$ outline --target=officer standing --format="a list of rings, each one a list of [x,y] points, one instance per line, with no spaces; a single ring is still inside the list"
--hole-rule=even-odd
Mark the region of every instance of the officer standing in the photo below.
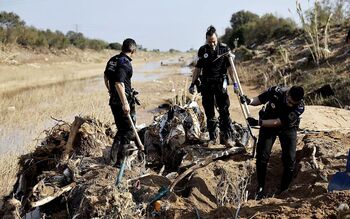
[[[130,143],[130,140],[134,138],[132,126],[128,118],[129,113],[136,124],[135,103],[133,95],[133,90],[131,84],[131,80],[133,73],[133,69],[131,64],[132,58],[136,51],[137,45],[133,39],[128,38],[123,41],[121,53],[112,57],[107,63],[104,74],[105,78],[105,83],[110,95],[109,104],[111,108],[117,128],[117,132],[114,138],[111,151],[111,165],[117,165],[122,161],[124,146]]]
[[[246,102],[248,105],[257,106],[263,104],[267,104],[259,113],[259,121],[249,116],[247,120],[251,126],[260,126],[259,137],[257,145],[256,167],[258,184],[258,188],[256,198],[260,199],[264,197],[265,178],[267,170],[267,167],[273,145],[278,135],[282,150],[282,160],[284,169],[280,189],[281,192],[287,190],[292,180],[295,162],[297,135],[297,131],[300,121],[300,116],[304,111],[304,89],[299,86],[294,86],[289,89],[285,87],[275,86],[268,89],[268,90],[256,97],[250,100],[246,95],[240,98],[242,103]]]
[[[189,88],[189,93],[193,94],[199,77],[201,82],[200,89],[202,96],[202,102],[205,112],[207,120],[207,128],[209,132],[210,143],[218,143],[218,122],[215,116],[215,110],[214,106],[217,105],[219,113],[220,141],[228,147],[234,147],[234,134],[231,122],[229,110],[230,102],[227,90],[227,84],[228,80],[227,71],[233,79],[233,74],[228,57],[222,55],[230,51],[227,45],[218,42],[218,38],[216,30],[212,25],[207,29],[206,36],[206,45],[199,48],[198,55],[198,61],[195,67],[192,78],[192,82]]]

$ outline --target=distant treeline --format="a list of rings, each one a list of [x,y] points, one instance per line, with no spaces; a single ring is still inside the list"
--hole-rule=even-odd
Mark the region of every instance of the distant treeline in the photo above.
[[[255,45],[263,43],[270,40],[284,36],[291,36],[299,29],[296,23],[292,19],[279,17],[270,13],[260,16],[248,11],[240,11],[233,14],[230,21],[231,26],[225,29],[225,33],[220,39],[232,48],[242,45],[249,47]],[[317,19],[319,26],[323,26],[327,23],[328,17],[332,14],[331,24],[342,24],[349,20],[349,4],[350,0],[323,0],[316,2],[317,12],[318,10]],[[307,19],[315,16],[313,9],[309,9],[305,15]],[[314,18],[309,20],[315,20]]]
[[[65,34],[59,31],[44,30],[40,30],[34,27],[28,26],[25,23],[17,14],[10,12],[0,12],[0,43],[7,44],[17,44],[24,47],[29,48],[39,48],[60,49],[64,49],[68,47],[73,46],[82,49],[87,49],[100,50],[108,48],[112,49],[121,50],[121,43],[108,43],[102,40],[94,39],[90,39],[86,37],[81,33],[72,31],[70,31]]]

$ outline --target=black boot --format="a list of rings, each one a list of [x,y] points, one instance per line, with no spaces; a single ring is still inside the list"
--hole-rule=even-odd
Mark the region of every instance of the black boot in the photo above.
[[[120,166],[122,160],[122,156],[121,143],[119,140],[114,140],[114,142],[113,142],[110,155],[111,165],[116,167]]]
[[[221,131],[220,139],[222,144],[223,144],[228,148],[234,147],[236,144],[235,139],[235,135],[233,130],[230,129],[228,130]]]
[[[267,169],[267,163],[262,162],[257,160],[256,167],[257,173],[258,187],[255,198],[258,200],[262,199],[266,197],[264,189],[265,185],[265,180]]]
[[[258,187],[260,188],[264,188],[265,186],[265,180],[267,169],[267,165],[266,163],[258,162],[257,161],[256,167],[257,173]]]
[[[265,191],[264,193],[264,188],[262,187],[258,187],[255,197],[256,200],[260,200],[265,198],[266,196]]]
[[[289,186],[291,183],[293,176],[293,171],[288,170],[284,170],[281,183],[281,191],[280,191],[281,193],[289,188]]]
[[[217,126],[214,130],[210,131],[209,132],[209,136],[210,140],[208,144],[216,145],[220,144],[219,133],[220,132],[218,127]]]

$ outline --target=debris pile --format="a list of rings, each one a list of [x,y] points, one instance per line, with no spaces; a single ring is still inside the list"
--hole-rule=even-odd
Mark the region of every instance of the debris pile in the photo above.
[[[72,124],[61,121],[51,129],[46,131],[47,135],[34,152],[20,157],[19,161],[21,169],[18,174],[18,180],[11,195],[7,199],[0,213],[0,217],[15,218],[23,217],[34,218],[44,217],[55,218],[142,218],[146,217],[181,218],[226,218],[230,217],[255,218],[285,217],[308,218],[316,215],[316,218],[323,218],[349,215],[350,191],[327,193],[327,185],[334,172],[345,170],[346,156],[349,149],[350,135],[337,132],[323,132],[301,133],[297,150],[297,170],[290,189],[282,194],[276,194],[282,172],[280,154],[278,150],[272,153],[268,170],[266,186],[267,198],[259,201],[255,200],[256,181],[255,176],[255,162],[246,151],[249,140],[247,130],[239,124],[232,124],[236,132],[236,147],[226,148],[222,145],[209,146],[203,143],[206,139],[204,117],[196,102],[182,107],[175,105],[168,111],[156,117],[151,125],[140,130],[139,133],[146,147],[146,162],[140,163],[137,159],[129,160],[121,185],[115,185],[118,168],[109,165],[110,146],[115,133],[109,124],[103,124],[95,119],[87,117],[77,117]]]
[[[155,117],[153,123],[148,127],[141,131],[144,133],[144,143],[148,154],[149,162],[154,163],[158,161],[170,168],[174,167],[177,168],[182,164],[178,161],[191,163],[195,162],[197,158],[204,157],[213,153],[216,150],[209,150],[202,145],[209,140],[208,134],[205,130],[206,128],[204,116],[196,102],[191,102],[190,104],[183,107],[176,105],[172,106],[166,113]],[[248,145],[249,137],[248,130],[237,123],[232,123],[233,129],[235,133],[236,146],[241,147]],[[222,145],[218,150],[223,150],[225,149]],[[175,163],[169,163],[175,161]]]
[[[88,117],[82,118],[76,117],[75,121],[71,124],[61,121],[51,129],[46,132],[47,136],[36,149],[35,151],[29,154],[21,156],[19,161],[21,169],[18,174],[18,179],[13,194],[13,198],[8,200],[1,212],[3,217],[7,216],[16,218],[18,215],[32,217],[39,216],[43,216],[55,218],[74,218],[101,217],[107,215],[111,217],[117,217],[120,215],[135,215],[135,217],[140,217],[142,206],[138,206],[133,202],[131,194],[126,190],[116,190],[114,185],[117,169],[108,165],[109,159],[109,146],[112,142],[114,134],[110,125],[103,124],[99,121]],[[71,141],[73,146],[68,159],[65,159],[65,154]]]
[[[146,167],[136,160],[130,161],[122,182],[117,188],[115,184],[115,179],[118,173],[118,168],[111,166],[109,158],[110,149],[115,133],[111,125],[102,123],[95,119],[87,117],[76,117],[72,125],[60,120],[51,130],[45,131],[46,136],[34,152],[21,156],[19,160],[20,168],[18,175],[18,180],[11,195],[8,198],[0,213],[1,217],[35,216],[59,218],[77,218],[100,217],[122,218],[126,216],[133,218],[139,218],[154,212],[154,206],[150,201],[160,188],[169,186],[173,180],[183,187],[192,177],[193,171],[208,164],[213,161],[231,154],[223,147],[216,150],[198,145],[205,140],[203,132],[205,126],[203,113],[195,102],[183,107],[174,106],[166,113],[156,117],[150,126],[140,130],[139,134],[146,145],[147,159]],[[176,201],[176,197],[181,196],[186,192],[178,190],[178,186],[174,184],[174,191],[166,195],[166,200]],[[235,125],[240,128],[236,133],[243,133],[243,128],[237,124]],[[235,153],[243,152],[245,148],[241,147]],[[170,209],[163,206],[157,210]],[[187,186],[186,190],[190,190],[192,186]],[[242,139],[238,135],[237,141]],[[196,168],[190,169],[199,163]],[[173,157],[169,156],[178,154]]]

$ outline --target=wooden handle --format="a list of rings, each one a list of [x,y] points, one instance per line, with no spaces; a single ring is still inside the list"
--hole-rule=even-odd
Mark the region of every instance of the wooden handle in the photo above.
[[[144,146],[141,141],[135,126],[133,121],[132,120],[131,116],[128,112],[128,118],[132,126],[135,136],[136,136],[136,140],[139,146],[141,151],[144,151]]]

